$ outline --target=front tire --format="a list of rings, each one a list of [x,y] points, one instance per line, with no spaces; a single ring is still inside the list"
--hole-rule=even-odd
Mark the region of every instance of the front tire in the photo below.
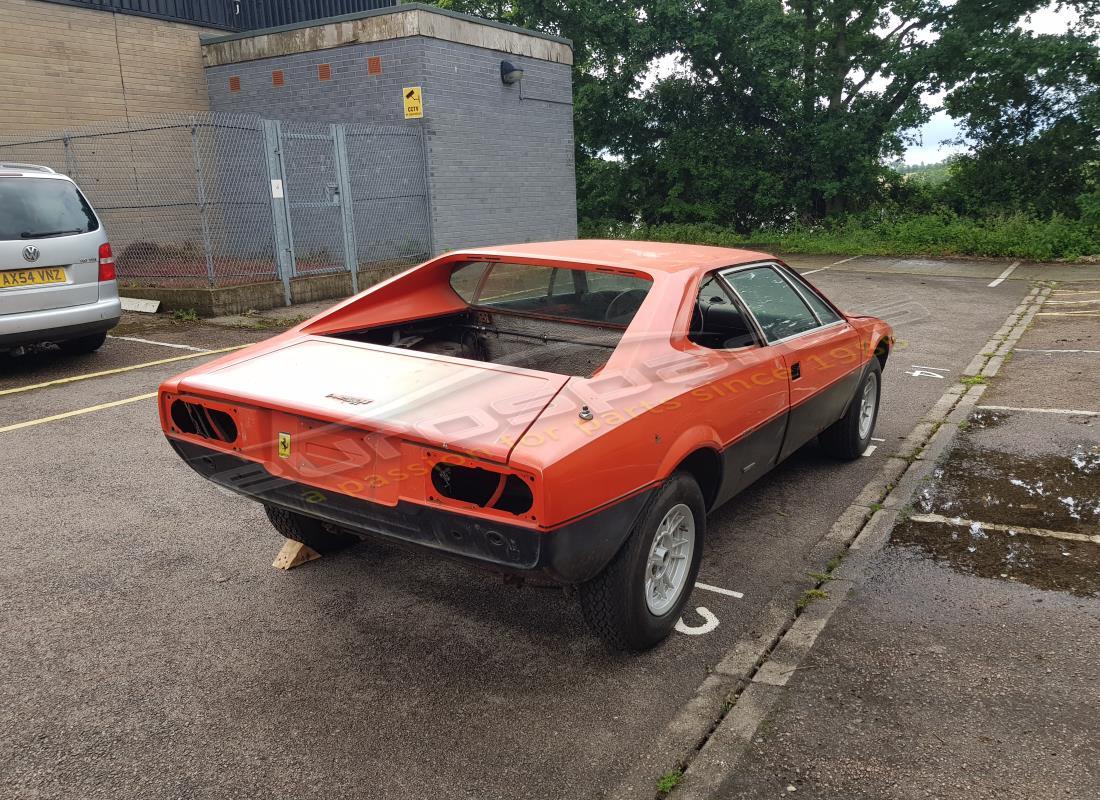
[[[691,594],[701,559],[706,523],[703,495],[696,481],[685,473],[676,473],[663,485],[624,545],[601,574],[578,588],[581,610],[589,627],[613,650],[641,651],[659,644],[672,632]]]
[[[866,372],[844,416],[819,435],[819,442],[826,453],[840,460],[852,460],[859,457],[870,445],[877,420],[881,390],[881,367],[876,357],[872,359],[870,367]]]
[[[278,533],[285,537],[302,543],[321,554],[334,552],[357,542],[357,537],[334,530],[320,521],[276,506],[265,505],[264,508],[269,520]]]

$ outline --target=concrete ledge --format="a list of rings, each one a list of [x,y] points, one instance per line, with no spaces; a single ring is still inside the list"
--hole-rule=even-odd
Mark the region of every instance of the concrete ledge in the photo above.
[[[161,301],[161,311],[192,310],[202,317],[225,316],[243,314],[251,310],[263,310],[285,306],[283,284],[276,281],[213,288],[124,286],[121,290],[127,297]],[[314,276],[301,277],[291,280],[292,304],[305,303],[320,300],[344,298],[352,295],[350,273],[341,272]],[[359,271],[359,285],[362,290],[408,269],[411,263]]]
[[[546,61],[573,65],[573,51],[569,40],[427,5],[412,3],[382,9],[300,24],[202,40],[202,58],[205,67],[221,66],[254,60],[414,36],[423,36]]]

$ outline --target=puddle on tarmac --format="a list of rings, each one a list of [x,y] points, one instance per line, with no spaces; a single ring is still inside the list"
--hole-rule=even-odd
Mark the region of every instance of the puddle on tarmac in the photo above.
[[[970,416],[968,420],[972,429],[990,429],[998,426],[1007,419],[1009,415],[1003,412],[988,410],[976,410]]]
[[[978,526],[969,528],[941,523],[925,523],[909,520],[896,526],[890,538],[893,544],[917,549],[938,562],[943,562],[960,572],[984,577],[1020,582],[1037,588],[1064,591],[1079,597],[1100,597],[1100,545],[1044,538],[1031,535],[983,530]]]
[[[1067,456],[1050,455],[1030,458],[976,447],[965,436],[944,464],[934,470],[932,484],[922,489],[915,498],[914,507],[920,513],[937,513],[947,517],[960,517],[1004,524],[1090,534],[1100,533],[1100,449],[1079,445]]]

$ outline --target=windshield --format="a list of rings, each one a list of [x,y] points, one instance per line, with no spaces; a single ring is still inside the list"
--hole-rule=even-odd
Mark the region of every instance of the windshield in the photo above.
[[[90,206],[74,184],[66,180],[51,178],[0,177],[0,240],[16,240],[68,234],[84,233],[98,229],[99,224]]]
[[[608,269],[585,270],[514,263],[468,262],[457,267],[451,275],[451,286],[469,305],[504,311],[573,320],[628,325],[648,293],[651,283],[648,278]]]

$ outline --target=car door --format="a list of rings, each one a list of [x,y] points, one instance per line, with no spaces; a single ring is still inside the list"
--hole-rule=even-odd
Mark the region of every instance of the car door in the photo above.
[[[725,271],[723,277],[752,314],[769,345],[785,358],[790,392],[790,410],[786,434],[779,457],[785,458],[842,416],[858,385],[862,363],[858,332],[828,303],[795,275],[778,264],[761,264]]]
[[[704,401],[698,406],[723,442],[723,479],[717,493],[715,505],[725,502],[767,472],[778,460],[786,429],[790,394],[783,355],[767,345],[751,316],[715,272],[703,280],[697,297],[688,338],[694,346],[709,350],[721,357],[721,367],[709,383],[693,392],[695,399]]]

